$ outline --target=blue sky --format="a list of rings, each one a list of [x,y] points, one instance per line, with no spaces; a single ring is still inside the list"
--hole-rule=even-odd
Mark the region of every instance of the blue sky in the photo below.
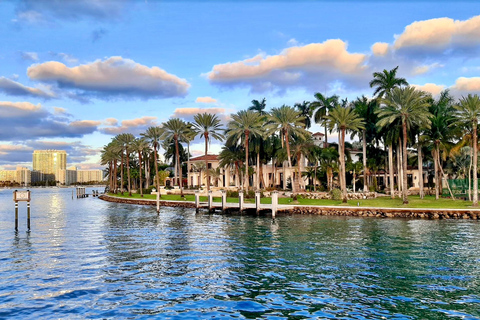
[[[99,151],[116,133],[131,132],[137,135],[151,125],[157,125],[177,115],[189,121],[196,112],[215,112],[226,122],[230,113],[249,107],[252,99],[267,98],[267,108],[311,100],[315,92],[338,95],[352,99],[363,94],[370,96],[372,92],[368,85],[372,72],[399,66],[399,73],[412,84],[435,95],[447,87],[457,96],[469,93],[480,93],[480,58],[480,6],[474,2],[433,1],[423,2],[343,1],[339,2],[305,1],[296,2],[280,1],[205,1],[95,1],[26,0],[0,2],[0,166],[8,170],[18,164],[31,166],[31,155],[34,149],[56,148],[67,150],[70,164],[85,168],[98,168]],[[192,147],[192,154],[200,154],[204,148],[199,139]],[[212,151],[218,151],[221,144],[213,142]]]

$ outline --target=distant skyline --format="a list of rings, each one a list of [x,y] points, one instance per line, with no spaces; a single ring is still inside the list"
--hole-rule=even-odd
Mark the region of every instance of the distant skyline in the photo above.
[[[31,167],[33,149],[59,149],[68,152],[69,163],[83,169],[99,169],[99,152],[117,133],[130,132],[137,136],[149,126],[158,125],[174,116],[190,121],[197,112],[217,113],[226,124],[231,113],[250,107],[250,100],[267,98],[267,109],[312,100],[316,91],[352,100],[363,94],[371,96],[373,90],[367,86],[374,72],[399,66],[398,74],[414,85],[435,95],[448,87],[456,97],[469,93],[480,93],[480,6],[474,1],[461,2],[445,1],[387,1],[328,1],[248,1],[244,2],[224,1],[95,1],[12,0],[0,2],[0,122],[0,169],[13,169],[18,165]],[[203,153],[203,142],[198,138],[190,147],[193,157]],[[221,144],[213,141],[211,151],[218,152]],[[320,127],[314,126],[311,131],[320,131]]]

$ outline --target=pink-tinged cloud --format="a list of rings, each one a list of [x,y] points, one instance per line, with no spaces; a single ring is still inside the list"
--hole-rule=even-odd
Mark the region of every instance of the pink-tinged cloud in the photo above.
[[[105,118],[104,124],[108,126],[116,126],[118,124],[118,120],[114,118],[107,118],[106,120]]]
[[[74,121],[70,123],[70,126],[75,127],[95,127],[101,124],[102,123],[101,121],[87,120],[82,120],[78,121]]]
[[[459,77],[456,81],[454,85],[452,87],[453,90],[462,94],[475,93],[480,93],[480,77],[473,77],[469,78],[465,77]]]
[[[47,62],[30,66],[27,71],[27,75],[33,80],[56,83],[59,88],[72,90],[78,95],[87,97],[91,96],[103,99],[119,98],[130,99],[145,99],[160,98],[181,97],[185,96],[188,92],[190,85],[187,81],[167,72],[159,67],[148,67],[140,64],[130,59],[125,59],[119,56],[115,56],[104,60],[97,60],[91,63],[73,67],[69,67],[62,63],[54,61]]]
[[[43,110],[41,104],[33,104],[29,102],[20,102],[0,101],[0,118],[6,118],[19,117],[33,113],[39,113]]]
[[[213,98],[206,96],[208,97],[197,97],[195,101],[197,103],[204,103],[208,104],[217,103],[217,100]]]
[[[40,98],[47,99],[55,98],[55,94],[47,90],[43,90],[40,88],[34,88],[25,86],[20,83],[4,77],[0,77],[0,92],[12,96],[24,96]]]
[[[230,118],[228,114],[226,114],[226,109],[217,107],[209,108],[188,107],[186,108],[176,108],[171,118],[179,118],[192,122],[196,114],[204,113],[208,113],[217,115],[222,122],[228,122]]]
[[[403,33],[397,36],[393,46],[397,50],[409,50],[429,52],[436,51],[442,52],[447,49],[464,49],[476,47],[480,44],[480,16],[475,16],[466,20],[454,20],[447,17],[414,22],[406,27]]]
[[[377,42],[373,44],[371,48],[372,52],[375,56],[385,56],[388,52],[389,48],[389,44],[387,43],[381,42]]]
[[[277,55],[266,56],[260,55],[250,59],[235,62],[216,65],[206,76],[211,83],[217,85],[243,86],[250,87],[252,91],[257,92],[272,90],[283,90],[293,87],[309,87],[318,89],[319,84],[330,84],[337,81],[344,82],[354,85],[359,85],[365,81],[368,73],[365,65],[367,55],[358,53],[351,53],[347,51],[347,43],[341,40],[328,40],[322,43],[314,43],[303,46],[298,46],[287,48]]]
[[[122,133],[131,133],[135,135],[139,135],[141,133],[145,132],[148,127],[154,126],[158,126],[157,117],[144,116],[140,118],[128,120],[122,120],[120,126],[116,125],[105,127],[100,129],[100,131],[106,134],[115,135]],[[114,124],[113,118],[109,118],[110,122]]]
[[[444,85],[439,85],[432,83],[427,83],[423,85],[419,85],[413,84],[411,85],[417,89],[424,91],[433,95],[434,96],[438,96],[442,91],[446,89],[446,86]]]

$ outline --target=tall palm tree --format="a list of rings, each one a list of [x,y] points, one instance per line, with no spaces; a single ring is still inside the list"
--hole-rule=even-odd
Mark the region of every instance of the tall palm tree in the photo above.
[[[155,172],[156,174],[156,189],[158,193],[159,198],[160,196],[160,184],[158,170],[158,158],[157,151],[159,147],[160,141],[163,133],[160,127],[155,126],[155,127],[151,126],[145,131],[147,132],[140,134],[147,139],[153,147],[154,151]]]
[[[382,98],[390,93],[395,88],[409,85],[405,78],[397,78],[396,73],[397,75],[398,66],[388,72],[385,68],[382,72],[373,72],[373,80],[371,80],[369,84],[371,88],[376,88],[372,96],[376,96]]]
[[[130,152],[132,149],[132,144],[135,139],[136,138],[132,135],[134,134],[127,133],[124,133],[117,135],[116,140],[122,145],[126,155],[127,176],[128,182],[128,191],[130,196],[132,196],[131,189],[130,165],[129,158]]]
[[[305,156],[309,156],[314,146],[312,137],[310,136],[301,137],[297,136],[294,136],[291,145],[293,154],[296,159],[298,171],[297,170],[295,179],[292,179],[292,185],[295,184],[295,189],[298,190],[300,189],[300,183],[302,179],[301,178],[303,174],[303,167],[300,165]]]
[[[328,147],[322,149],[320,156],[320,165],[321,169],[325,171],[327,178],[327,188],[330,192],[333,187],[333,174],[335,170],[338,166],[338,162],[340,157],[337,149],[333,147]]]
[[[356,132],[365,129],[365,122],[355,111],[352,106],[344,107],[337,104],[335,108],[331,110],[327,117],[329,129],[333,131],[334,127],[339,133],[339,144],[340,180],[340,185],[342,192],[343,203],[347,203],[346,175],[345,164],[345,136],[346,132]]]
[[[194,139],[196,135],[196,134],[191,123],[189,121],[187,124],[186,122],[187,128],[186,133],[183,138],[183,140],[186,144],[187,142],[187,188],[189,187],[190,181],[188,181],[188,173],[190,169],[190,144]]]
[[[378,108],[378,105],[375,99],[370,100],[363,96],[356,99],[353,103],[355,110],[358,115],[364,119],[365,123],[365,129],[362,130],[362,138],[361,136],[363,151],[363,157],[364,183],[364,187],[363,191],[368,193],[368,184],[366,180],[367,164],[367,142],[369,143],[375,138],[377,134],[377,130],[376,123],[378,118],[375,112]]]
[[[234,169],[236,179],[234,180],[239,180],[237,185],[237,181],[235,181],[235,186],[242,185],[240,177],[240,168],[242,164],[243,154],[244,150],[239,145],[235,144],[230,144],[229,145],[227,141],[227,145],[223,146],[218,158],[219,162],[219,166],[223,168],[229,167]]]
[[[338,103],[339,97],[335,95],[328,97],[317,92],[314,96],[316,100],[310,103],[310,107],[315,123],[322,124],[325,128],[325,140],[324,147],[328,147],[328,136],[326,118],[330,110],[334,108]]]
[[[301,103],[295,103],[294,107],[299,111],[304,118],[305,129],[309,129],[311,126],[312,109],[311,108],[312,104],[310,102],[304,101]]]
[[[473,144],[473,202],[472,206],[478,206],[478,174],[477,170],[478,160],[477,129],[480,116],[480,99],[477,94],[473,95],[470,94],[466,97],[462,97],[459,102],[459,105],[454,107],[457,109],[457,117],[459,120],[460,125],[465,126],[472,130],[473,141],[472,146]]]
[[[223,131],[219,118],[215,115],[207,113],[201,113],[194,116],[193,128],[196,134],[205,139],[205,157],[206,175],[207,191],[211,190],[210,189],[210,185],[208,167],[208,159],[207,155],[208,151],[208,143],[211,138],[221,141],[225,138],[222,133],[219,133]]]
[[[249,142],[251,137],[256,137],[265,135],[264,134],[262,118],[264,117],[259,114],[260,113],[249,110],[241,110],[236,113],[231,115],[231,120],[228,124],[225,134],[231,142],[242,141],[245,149],[245,164],[248,169],[249,166]],[[248,171],[245,169],[245,182],[244,186],[246,192],[249,187]]]
[[[163,123],[162,129],[163,133],[163,138],[165,141],[169,141],[173,140],[175,144],[175,153],[176,159],[175,164],[176,168],[175,172],[175,176],[177,176],[177,171],[179,178],[179,184],[181,191],[181,196],[183,197],[183,181],[182,167],[180,162],[179,145],[179,140],[183,141],[189,138],[189,128],[186,122],[178,118],[174,118]]]
[[[417,126],[421,124],[427,129],[430,125],[431,121],[430,120],[431,114],[428,109],[429,105],[428,101],[429,97],[425,92],[416,89],[412,87],[397,88],[395,88],[388,94],[386,99],[382,99],[381,102],[386,105],[380,108],[378,114],[379,118],[378,125],[382,127],[392,123],[397,120],[401,120],[403,137],[402,138],[402,153],[403,159],[402,163],[403,171],[403,185],[402,196],[404,204],[408,204],[407,173],[407,131],[410,127]]]
[[[116,192],[117,178],[116,173],[117,175],[117,162],[119,159],[119,155],[118,153],[119,149],[113,140],[106,146],[102,149],[101,156],[101,164],[104,165],[108,164],[109,168],[109,186],[110,192]]]
[[[293,135],[295,135],[301,138],[306,138],[310,133],[304,129],[304,119],[298,111],[289,106],[284,105],[279,108],[272,108],[271,112],[268,118],[267,132],[272,133],[279,132],[282,140],[282,146],[286,147],[288,163],[290,171],[292,170],[292,164],[290,150],[290,140]],[[294,193],[298,190],[295,190],[294,183],[292,183],[292,190]]]
[[[133,150],[137,151],[138,156],[139,160],[139,175],[140,183],[139,182],[141,198],[142,196],[143,198],[143,193],[142,172],[142,155],[144,150],[148,148],[149,145],[145,138],[138,138],[133,141],[132,146]]]

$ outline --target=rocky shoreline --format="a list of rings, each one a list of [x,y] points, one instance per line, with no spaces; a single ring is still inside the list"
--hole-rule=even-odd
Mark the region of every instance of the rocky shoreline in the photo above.
[[[279,208],[278,213],[283,214],[315,215],[332,216],[374,217],[377,218],[397,218],[420,219],[461,219],[480,220],[480,210],[456,209],[444,209],[410,208],[406,209],[394,208],[353,207],[333,207],[311,206],[298,206],[292,205],[291,208]],[[115,197],[106,195],[102,195],[98,198],[105,201],[117,203],[121,203],[139,205],[156,205],[156,200],[142,199],[130,199]],[[174,207],[195,208],[195,203],[186,201],[178,201],[160,200],[160,206],[167,207]]]

